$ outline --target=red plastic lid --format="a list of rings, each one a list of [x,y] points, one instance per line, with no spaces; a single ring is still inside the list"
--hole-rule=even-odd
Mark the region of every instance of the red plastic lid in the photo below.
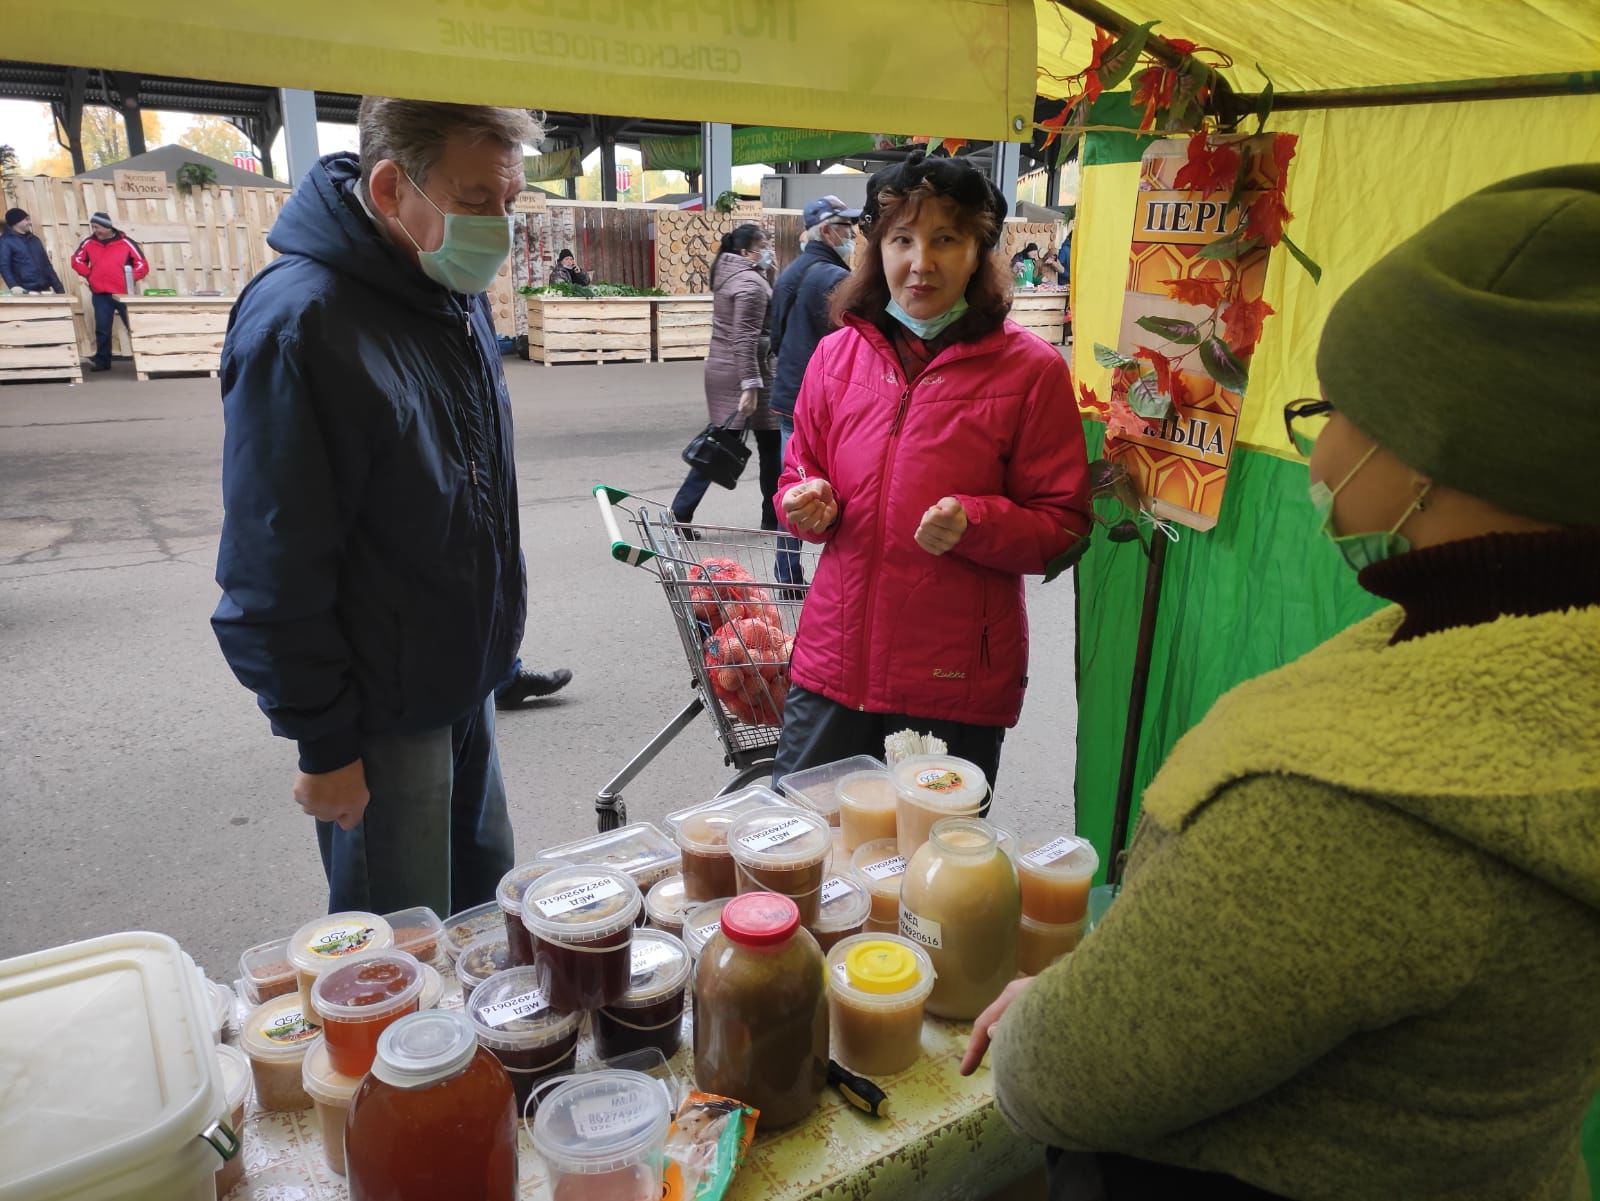
[[[738,896],[728,901],[721,913],[721,931],[733,941],[743,946],[762,947],[777,945],[789,939],[800,926],[800,915],[796,903],[787,896],[768,892],[756,892]]]

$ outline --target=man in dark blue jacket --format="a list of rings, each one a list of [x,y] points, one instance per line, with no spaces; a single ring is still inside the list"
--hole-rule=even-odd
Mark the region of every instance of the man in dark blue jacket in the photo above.
[[[426,903],[442,915],[487,900],[513,861],[513,842],[495,743],[493,689],[508,677],[523,630],[526,590],[520,543],[510,404],[485,291],[510,249],[509,214],[523,185],[523,143],[538,141],[536,125],[520,110],[366,97],[359,113],[361,155],[327,155],[300,182],[268,238],[280,256],[253,279],[234,307],[222,359],[225,515],[216,576],[224,592],[211,623],[235,676],[255,693],[276,734],[296,740],[300,759],[292,794],[316,824],[333,910],[390,911]]]
[[[802,211],[805,224],[802,252],[779,276],[774,285],[771,312],[771,344],[776,363],[769,405],[778,416],[784,454],[793,430],[794,407],[807,366],[821,339],[833,329],[828,310],[830,293],[848,275],[854,250],[855,224],[862,210],[848,208],[840,198],[830,195],[809,202]],[[786,583],[803,584],[803,572],[794,539],[782,538],[776,561],[777,579]]]
[[[30,215],[20,208],[12,208],[5,213],[5,222],[11,232],[0,239],[0,277],[8,288],[21,288],[27,292],[45,292],[64,293],[64,286],[49,260],[45,247],[33,230]]]

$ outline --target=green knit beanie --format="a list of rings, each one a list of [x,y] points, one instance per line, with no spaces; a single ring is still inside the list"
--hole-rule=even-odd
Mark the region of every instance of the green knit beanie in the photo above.
[[[1438,482],[1527,517],[1566,525],[1600,523],[1600,294],[1600,163],[1551,168],[1504,180],[1455,204],[1364,273],[1333,305],[1320,343],[1316,365],[1326,398],[1361,430],[1407,465]]]

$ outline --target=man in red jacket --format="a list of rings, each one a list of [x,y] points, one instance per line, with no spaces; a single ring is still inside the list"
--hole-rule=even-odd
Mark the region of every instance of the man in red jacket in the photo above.
[[[80,244],[71,261],[73,269],[86,278],[92,291],[96,328],[96,352],[90,363],[90,371],[106,371],[111,365],[113,322],[118,315],[127,326],[127,306],[114,298],[128,290],[125,268],[131,267],[134,281],[145,279],[150,266],[135,242],[116,229],[107,213],[97,212],[90,217],[91,235]]]

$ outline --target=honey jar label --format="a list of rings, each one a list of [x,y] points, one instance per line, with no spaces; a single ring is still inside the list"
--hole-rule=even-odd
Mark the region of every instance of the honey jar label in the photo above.
[[[1044,867],[1065,857],[1084,844],[1084,840],[1074,836],[1061,836],[1039,847],[1023,856],[1023,861],[1033,866]]]
[[[945,792],[957,790],[963,786],[963,779],[960,773],[952,769],[944,768],[930,768],[919,772],[915,778],[919,787],[936,792]]]
[[[274,1011],[270,1021],[259,1028],[259,1033],[265,1040],[278,1045],[293,1045],[310,1040],[320,1033],[320,1028],[307,1020],[302,1009],[298,1006]]]
[[[631,979],[635,984],[648,979],[656,970],[679,955],[678,949],[670,944],[641,938],[633,941],[631,951]]]
[[[849,893],[851,886],[849,882],[839,877],[833,877],[824,881],[821,887],[820,904],[826,905]]]
[[[329,958],[336,958],[365,949],[371,941],[374,933],[373,928],[360,924],[342,924],[320,929],[314,934],[307,947],[308,951],[316,955]]]
[[[576,1101],[570,1110],[573,1127],[579,1137],[588,1140],[606,1138],[616,1133],[635,1129],[647,1119],[652,1108],[650,1095],[639,1092],[633,1092]]]
[[[874,880],[883,880],[904,874],[907,867],[907,861],[905,857],[897,855],[871,864],[863,865],[861,871]]]
[[[942,932],[940,923],[931,919],[923,917],[908,909],[902,904],[900,911],[900,932],[902,936],[925,947],[933,949],[942,949]]]
[[[478,1016],[487,1025],[498,1028],[512,1021],[539,1013],[548,1007],[548,999],[543,989],[537,989],[500,1001],[479,1007]]]
[[[546,918],[552,918],[597,904],[601,901],[623,894],[622,885],[614,879],[599,879],[558,892],[549,897],[537,898],[536,905]]]
[[[741,845],[752,851],[765,851],[796,839],[814,830],[815,826],[803,819],[796,818],[784,821],[755,833],[743,836],[740,840]]]

